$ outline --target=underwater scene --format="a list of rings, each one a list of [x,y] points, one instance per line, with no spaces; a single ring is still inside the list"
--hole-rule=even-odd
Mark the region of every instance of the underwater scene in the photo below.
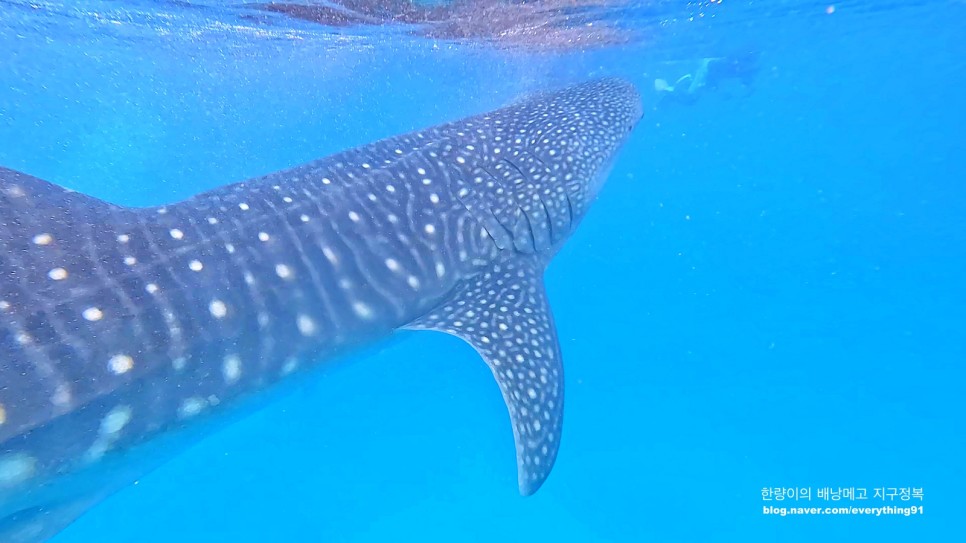
[[[129,543],[458,541],[690,542],[955,541],[966,525],[966,425],[962,403],[966,373],[966,92],[966,3],[956,0],[898,2],[786,0],[288,0],[0,0],[0,543]]]

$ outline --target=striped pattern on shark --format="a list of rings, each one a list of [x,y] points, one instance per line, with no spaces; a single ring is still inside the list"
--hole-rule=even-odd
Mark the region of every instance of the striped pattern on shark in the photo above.
[[[12,170],[0,168],[0,531],[5,541],[34,542],[49,538],[88,508],[155,465],[138,460],[151,443],[175,435],[308,368],[403,329],[429,329],[454,334],[474,346],[493,372],[511,415],[521,493],[533,494],[548,477],[559,447],[563,405],[563,375],[560,350],[542,283],[543,269],[592,204],[623,142],[642,115],[639,93],[624,80],[604,79],[534,96],[500,110],[363,146],[294,168],[206,192],[174,205],[134,209],[103,202]]]

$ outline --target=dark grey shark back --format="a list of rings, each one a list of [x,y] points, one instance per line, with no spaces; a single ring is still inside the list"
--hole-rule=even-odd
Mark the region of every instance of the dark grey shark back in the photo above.
[[[23,498],[61,477],[130,450],[203,414],[213,413],[293,372],[404,328],[441,330],[461,337],[479,350],[495,374],[513,417],[523,493],[535,492],[550,471],[559,441],[562,389],[559,351],[540,277],[549,259],[574,228],[595,197],[615,153],[640,116],[639,98],[632,86],[618,80],[603,80],[533,97],[502,110],[361,147],[299,167],[218,189],[166,207],[133,209],[111,205],[12,170],[0,170],[0,531],[6,514],[12,523],[47,503]]]

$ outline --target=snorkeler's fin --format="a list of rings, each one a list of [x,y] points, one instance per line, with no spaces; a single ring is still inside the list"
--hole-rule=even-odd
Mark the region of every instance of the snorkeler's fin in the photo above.
[[[495,265],[488,271],[460,287],[437,308],[411,324],[406,328],[437,330],[459,337],[474,347],[488,365],[499,386],[510,415],[516,447],[519,489],[522,495],[532,495],[543,483],[549,474],[556,458],[560,439],[563,403],[563,375],[559,344],[542,280],[543,264],[535,257],[526,257]]]
[[[674,92],[674,87],[669,85],[669,83],[663,79],[659,78],[654,80],[654,87],[655,91],[660,92]]]
[[[689,73],[682,76],[676,81],[674,87],[671,87],[672,90],[676,87],[680,86],[692,80],[693,76]]]

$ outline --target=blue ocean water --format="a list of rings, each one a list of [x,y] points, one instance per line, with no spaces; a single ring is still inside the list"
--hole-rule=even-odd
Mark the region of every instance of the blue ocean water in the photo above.
[[[567,399],[563,445],[551,479],[533,498],[518,497],[509,417],[490,373],[470,347],[442,334],[415,333],[339,364],[256,413],[214,434],[94,509],[55,539],[54,543],[455,540],[484,541],[942,541],[964,529],[966,433],[962,400],[966,354],[966,190],[964,3],[956,1],[822,3],[804,0],[784,2],[658,3],[612,15],[625,26],[639,26],[644,37],[630,44],[600,49],[540,52],[416,38],[392,31],[320,31],[303,22],[267,29],[239,20],[231,2],[168,4],[109,2],[88,4],[0,2],[0,164],[128,206],[158,204],[406,131],[498,107],[524,94],[606,74],[626,77],[641,87],[647,110],[594,209],[546,273],[565,360]],[[687,105],[659,99],[654,79],[676,80],[704,59],[750,48],[759,52],[759,70],[750,88],[731,83]],[[891,505],[871,496],[877,488],[922,488],[923,498],[893,504],[924,506],[915,516],[783,516],[762,514],[765,506]],[[867,488],[867,501],[763,501],[763,487]]]

